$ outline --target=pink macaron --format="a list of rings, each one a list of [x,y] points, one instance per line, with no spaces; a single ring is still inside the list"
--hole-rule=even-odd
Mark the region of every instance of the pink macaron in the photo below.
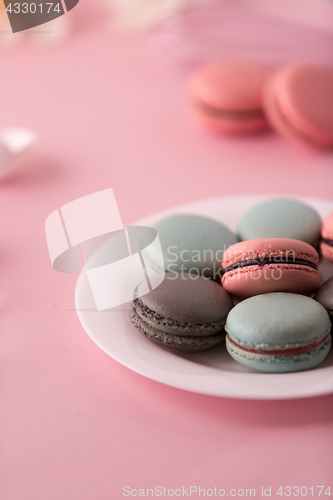
[[[190,79],[190,93],[195,110],[205,125],[217,132],[225,132],[239,134],[257,132],[267,127],[267,121],[263,111],[262,98],[262,91],[264,83],[270,73],[269,69],[263,65],[255,62],[243,61],[234,61],[220,62],[216,61],[208,63],[196,69]]]
[[[266,238],[264,239],[248,240],[235,244],[225,251],[222,264],[224,271],[222,282],[223,287],[237,301],[261,294],[273,292],[289,292],[312,296],[320,285],[320,276],[317,270],[319,259],[318,253],[311,245],[298,240],[282,238]]]
[[[322,256],[328,260],[333,262],[333,213],[331,213],[325,221],[324,225],[323,225],[321,234],[322,234],[321,250]]]
[[[311,146],[322,148],[329,148],[333,146],[333,71],[325,67],[300,63],[295,64],[290,63],[273,74],[266,82],[264,92],[264,106],[268,119],[273,127],[284,136],[307,144]]]

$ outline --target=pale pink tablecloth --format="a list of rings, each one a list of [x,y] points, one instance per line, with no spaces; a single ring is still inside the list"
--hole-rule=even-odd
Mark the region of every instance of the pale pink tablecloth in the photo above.
[[[193,485],[209,488],[256,488],[256,496],[260,496],[262,487],[272,486],[272,498],[281,498],[275,493],[280,486],[315,486],[328,486],[332,480],[333,446],[333,400],[330,396],[305,400],[265,402],[231,400],[197,395],[158,384],[132,372],[107,356],[87,337],[72,309],[76,276],[56,273],[50,265],[44,233],[44,223],[47,216],[58,207],[81,196],[113,186],[124,222],[128,224],[149,213],[199,198],[240,193],[284,193],[333,198],[333,161],[331,155],[312,153],[289,144],[273,134],[241,139],[219,138],[205,132],[192,120],[189,110],[185,73],[169,65],[163,65],[139,37],[119,38],[99,29],[86,29],[66,44],[51,49],[24,47],[1,54],[0,125],[31,127],[38,132],[39,142],[30,165],[16,177],[0,186],[0,277],[1,344],[0,479],[2,500],[106,500],[123,498],[123,487],[140,488],[188,488]]]

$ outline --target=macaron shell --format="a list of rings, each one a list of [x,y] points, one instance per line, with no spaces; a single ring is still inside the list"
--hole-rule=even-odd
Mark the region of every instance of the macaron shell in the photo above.
[[[289,238],[303,241],[315,247],[319,244],[321,231],[322,222],[318,213],[310,206],[297,200],[289,199],[271,199],[255,205],[248,210],[244,214],[238,222],[237,233],[241,240],[247,240],[265,238]]]
[[[314,138],[319,142],[330,144],[333,142],[333,72],[327,68],[313,65],[291,65],[283,69],[278,77],[280,88],[278,96],[278,103],[283,114],[301,133]]]
[[[282,114],[281,110],[279,109],[276,97],[278,90],[278,85],[276,84],[276,80],[274,76],[271,76],[266,83],[263,94],[263,103],[267,119],[274,130],[288,139],[292,139],[298,142],[304,143],[306,145],[318,147],[317,143],[310,138],[306,137],[300,133],[294,128],[292,126]]]
[[[258,349],[265,345],[283,348],[290,348],[298,343],[310,344],[317,338],[329,333],[331,326],[329,315],[323,306],[313,299],[300,295],[288,293],[271,293],[250,298],[240,303],[230,311],[225,328],[227,332],[241,341]]]
[[[264,108],[269,121],[276,130],[288,138],[292,138],[310,145],[325,148],[333,147],[333,74],[330,70],[318,66],[298,65],[288,65],[267,79],[263,95]]]
[[[215,273],[219,273],[224,249],[238,242],[238,238],[230,229],[223,224],[210,218],[192,214],[175,214],[157,220],[152,226],[158,233],[162,249],[165,267],[166,271],[178,272],[182,270],[185,272],[192,270],[207,277],[215,278]],[[151,262],[153,267],[155,262],[159,259],[160,255],[156,255],[154,252],[155,247],[146,249],[145,255]]]
[[[153,312],[180,323],[184,323],[193,325],[198,324],[207,324],[224,320],[233,306],[232,302],[227,292],[220,285],[213,281],[199,276],[194,276],[178,274],[175,280],[173,273],[167,273],[164,281],[156,288],[144,296],[140,297],[141,302]]]
[[[244,61],[214,61],[198,68],[193,74],[190,80],[190,91],[194,100],[205,104],[214,108],[233,111],[241,111],[262,109],[262,86],[270,72],[268,68],[256,62]]]
[[[260,238],[258,239],[248,240],[237,243],[226,250],[223,257],[223,267],[225,268],[232,263],[244,260],[244,259],[258,257],[268,254],[272,256],[277,255],[282,252],[289,252],[294,252],[297,257],[307,259],[318,265],[319,261],[319,257],[317,251],[310,245],[302,241],[289,238]]]

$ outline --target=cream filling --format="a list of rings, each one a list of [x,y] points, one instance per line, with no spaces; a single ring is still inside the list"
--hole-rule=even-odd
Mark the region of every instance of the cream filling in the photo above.
[[[312,359],[318,355],[329,347],[331,343],[331,335],[328,335],[327,340],[322,344],[316,348],[310,351],[297,354],[285,355],[275,355],[277,356],[271,354],[267,355],[259,353],[255,353],[247,351],[233,344],[228,338],[226,335],[226,346],[229,353],[233,353],[243,358],[251,361],[269,363],[278,363],[295,362],[306,361]]]
[[[214,107],[198,101],[196,101],[195,105],[198,110],[203,113],[214,118],[228,119],[234,121],[243,121],[257,119],[264,119],[264,114],[261,108],[257,108],[246,110],[231,110]]]
[[[329,334],[331,330],[331,326],[326,329],[324,333],[315,337],[309,341],[309,340],[301,342],[291,343],[278,344],[258,343],[252,343],[240,340],[226,330],[231,340],[240,346],[243,346],[251,349],[262,350],[267,350],[271,351],[276,350],[278,351],[283,350],[295,349],[309,345],[310,345],[324,338]]]

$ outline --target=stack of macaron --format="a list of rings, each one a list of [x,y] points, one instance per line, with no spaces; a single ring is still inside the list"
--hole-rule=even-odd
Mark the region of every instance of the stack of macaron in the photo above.
[[[248,210],[241,218],[238,223],[237,230],[241,242],[228,248],[224,254],[222,266],[224,270],[222,281],[223,286],[233,297],[237,301],[259,294],[273,292],[284,292],[299,293],[304,295],[313,296],[320,284],[320,276],[317,270],[319,262],[319,256],[317,250],[320,242],[321,220],[316,211],[308,205],[295,200],[287,199],[274,199],[257,204]]]
[[[270,126],[285,137],[319,148],[333,148],[333,72],[331,68],[302,63],[291,63],[277,70],[273,70],[257,62],[239,61],[215,61],[204,64],[194,71],[190,79],[190,93],[194,109],[206,126],[215,131],[238,134],[258,132]]]
[[[318,268],[320,247],[324,257],[333,261],[333,215],[329,217],[323,226],[320,217],[312,207],[300,201],[289,199],[273,199],[261,203],[249,209],[239,220],[236,234],[219,222],[206,217],[190,214],[181,214],[164,217],[153,225],[158,232],[164,257],[165,277],[163,283],[146,295],[141,296],[140,290],[136,290],[130,314],[130,318],[135,327],[151,340],[165,347],[186,351],[193,351],[215,347],[225,340],[228,352],[236,361],[248,367],[267,372],[285,372],[305,370],[316,366],[326,358],[331,346],[331,318],[333,314],[333,278],[321,286]],[[155,255],[149,256],[149,264],[156,271]]]
[[[224,340],[224,329],[227,316],[233,305],[232,301],[227,292],[213,280],[205,279],[201,276],[195,276],[195,279],[184,279],[180,273],[174,276],[170,273],[166,273],[166,277],[162,284],[147,294],[134,299],[130,316],[132,323],[151,340],[163,346],[174,348],[185,351],[194,351],[213,347]],[[139,296],[140,289],[136,292]]]
[[[210,218],[192,214],[177,214],[162,218],[151,226],[157,230],[161,245],[164,262],[165,279],[158,287],[140,298],[140,290],[135,291],[130,317],[133,324],[151,340],[163,346],[185,351],[192,351],[210,348],[224,341],[225,335],[224,328],[227,316],[233,305],[231,298],[227,292],[221,287],[223,254],[225,250],[239,241],[237,236],[226,226]],[[155,272],[159,270],[159,258],[158,249],[151,247],[146,252],[145,256],[149,265]]]

